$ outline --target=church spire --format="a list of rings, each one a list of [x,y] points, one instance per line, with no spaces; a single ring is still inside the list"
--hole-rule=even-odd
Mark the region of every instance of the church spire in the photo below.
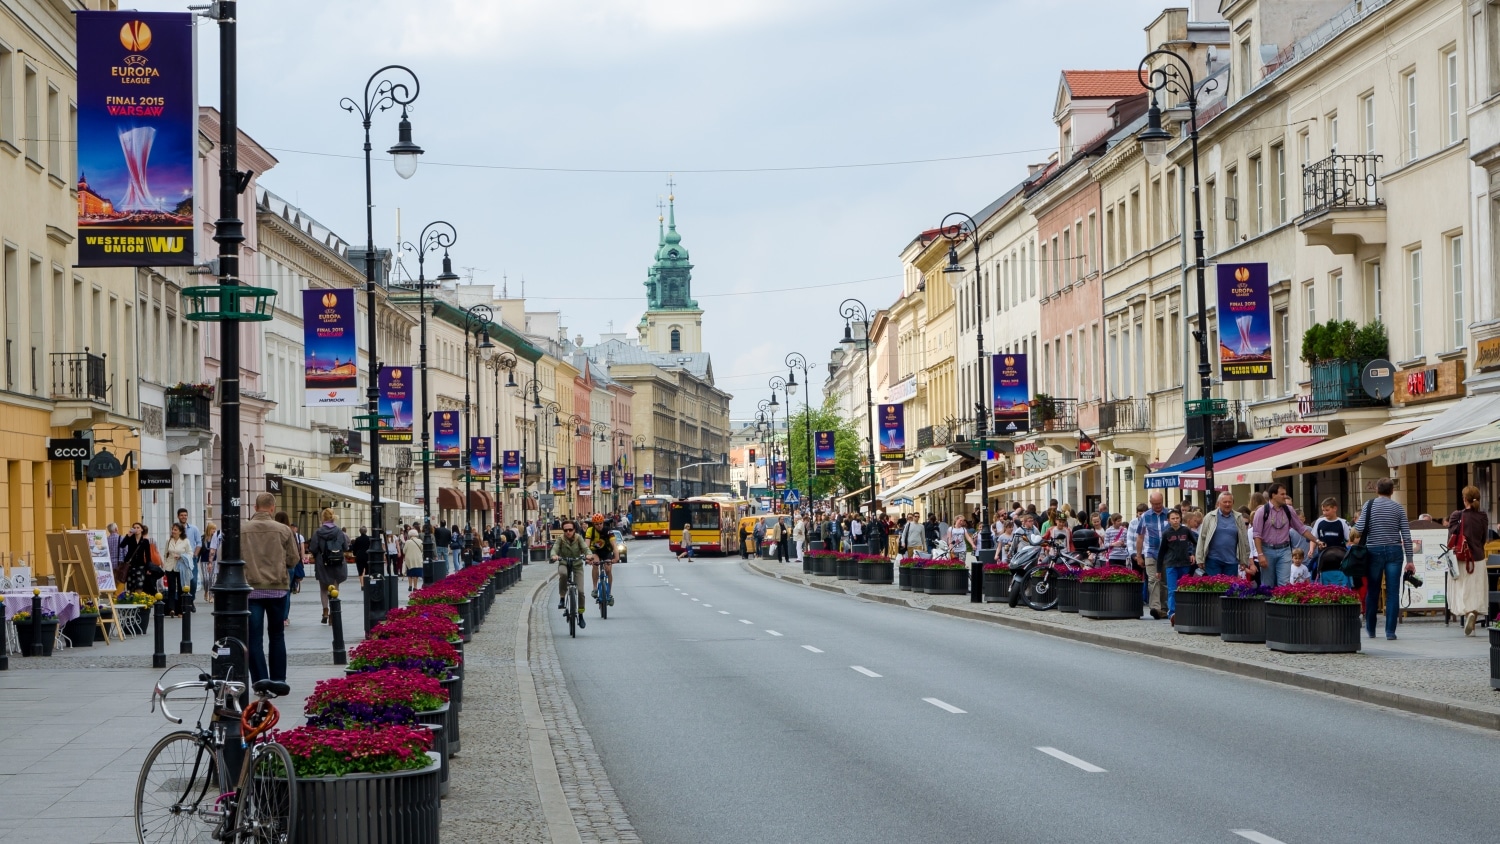
[[[648,271],[648,278],[645,285],[648,289],[648,308],[652,310],[692,310],[698,307],[690,295],[692,263],[690,263],[688,250],[681,244],[682,238],[676,228],[675,213],[675,182],[669,179],[665,225],[663,230],[660,202],[658,206],[659,240],[655,260]]]

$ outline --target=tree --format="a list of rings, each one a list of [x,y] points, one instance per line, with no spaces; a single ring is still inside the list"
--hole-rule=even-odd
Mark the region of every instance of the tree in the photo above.
[[[822,407],[811,407],[811,429],[813,433],[831,430],[835,432],[836,469],[832,475],[812,475],[811,495],[808,496],[809,461],[812,457],[808,439],[808,409],[800,410],[788,419],[788,467],[790,483],[808,497],[821,498],[833,493],[841,486],[850,491],[864,487],[868,482],[862,463],[860,425],[840,417],[836,411],[837,396],[825,396]]]

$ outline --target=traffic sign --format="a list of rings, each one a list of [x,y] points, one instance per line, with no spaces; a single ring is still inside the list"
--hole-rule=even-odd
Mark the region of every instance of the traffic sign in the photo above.
[[[799,492],[795,489],[788,489],[783,498],[784,503],[795,506],[801,503],[801,498]]]

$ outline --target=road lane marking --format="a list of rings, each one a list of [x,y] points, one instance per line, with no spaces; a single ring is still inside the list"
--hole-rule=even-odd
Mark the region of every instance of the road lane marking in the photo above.
[[[750,625],[754,623],[750,621],[743,619],[739,619],[740,623]]]
[[[713,606],[710,604],[705,603],[702,605],[706,608],[710,608]]]
[[[1267,835],[1253,830],[1243,829],[1230,830],[1233,833],[1257,844],[1284,844],[1284,843]]]
[[[700,602],[700,599],[696,598],[692,598],[691,600],[695,602]]]
[[[879,678],[883,676],[881,675],[861,666],[849,666],[855,671],[872,678]]]
[[[966,711],[953,706],[939,699],[929,697],[922,700],[939,708],[954,714],[966,714]]]
[[[779,632],[773,630],[767,629],[765,632],[773,636],[780,637],[784,635]]]
[[[719,610],[719,614],[723,614],[727,615],[729,614],[727,611]]]
[[[1039,751],[1065,762],[1089,773],[1102,773],[1106,770],[1052,747],[1036,747]]]
[[[825,653],[822,650],[810,645],[803,645],[802,647],[807,650],[813,653]]]

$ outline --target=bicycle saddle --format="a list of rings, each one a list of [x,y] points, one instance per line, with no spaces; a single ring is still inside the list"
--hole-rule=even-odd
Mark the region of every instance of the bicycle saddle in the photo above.
[[[260,694],[264,693],[274,697],[282,697],[288,695],[290,691],[290,685],[284,682],[267,679],[254,682],[252,689],[255,693]]]

